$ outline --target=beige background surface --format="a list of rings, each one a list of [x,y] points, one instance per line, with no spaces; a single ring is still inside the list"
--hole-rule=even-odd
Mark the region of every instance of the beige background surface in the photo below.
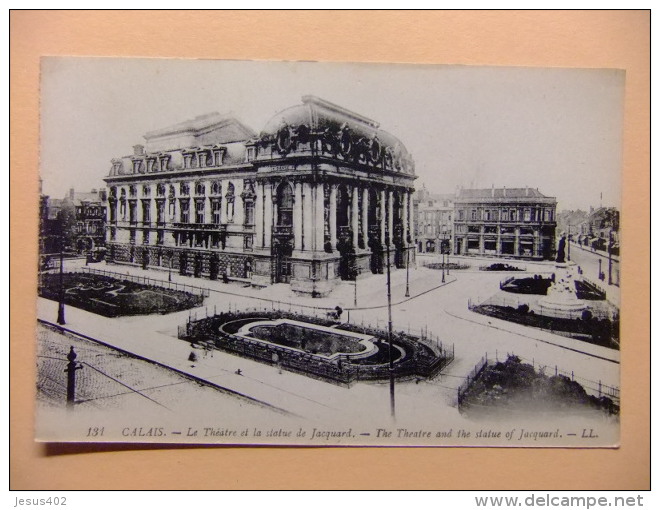
[[[643,11],[564,11],[298,12],[163,12],[65,12],[13,11],[10,15],[11,40],[10,241],[11,300],[10,319],[10,456],[11,489],[136,489],[275,488],[542,489],[645,489],[650,487],[650,219],[650,13]],[[608,450],[440,448],[286,448],[167,447],[128,445],[45,445],[33,443],[34,344],[33,340],[37,255],[39,57],[46,55],[121,56],[288,60],[312,60],[617,68],[627,70],[624,155],[622,298],[622,447]]]

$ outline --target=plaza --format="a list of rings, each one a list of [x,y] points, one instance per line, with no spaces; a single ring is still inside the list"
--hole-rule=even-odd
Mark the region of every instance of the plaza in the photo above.
[[[359,382],[349,387],[333,384],[225,352],[196,348],[196,362],[190,362],[191,345],[177,338],[180,326],[189,320],[214,315],[215,311],[251,308],[266,310],[297,309],[321,317],[338,305],[344,309],[345,323],[383,328],[387,323],[387,302],[384,295],[385,275],[373,275],[358,282],[357,292],[352,282],[345,282],[324,298],[297,296],[288,285],[271,286],[268,292],[221,281],[204,281],[210,293],[203,306],[166,315],[133,317],[128,321],[100,317],[80,309],[66,307],[66,328],[207,382],[218,387],[266,404],[276,422],[286,416],[304,417],[305,423],[348,425],[367,429],[376,423],[391,420],[387,384],[375,382]],[[539,366],[554,367],[606,386],[619,387],[619,352],[614,350],[469,312],[468,299],[478,299],[486,288],[497,289],[503,273],[483,272],[474,267],[448,274],[443,285],[439,271],[420,266],[410,269],[407,285],[405,271],[392,272],[393,330],[420,334],[455,346],[455,359],[437,377],[399,381],[396,385],[396,423],[413,429],[423,424],[444,424],[448,427],[469,424],[457,409],[456,394],[465,377],[484,356],[502,361],[510,352]],[[37,316],[51,323],[57,315],[57,302],[39,298]],[[203,399],[188,400],[188,413],[176,420],[209,415]],[[154,275],[153,271],[101,263],[94,266],[121,270],[135,276]],[[172,273],[173,283],[199,283],[198,279]],[[240,412],[222,416],[224,421],[244,423]],[[549,270],[549,262],[527,266],[528,271]],[[366,445],[375,440],[373,436],[360,437]],[[404,296],[408,285],[411,297]]]

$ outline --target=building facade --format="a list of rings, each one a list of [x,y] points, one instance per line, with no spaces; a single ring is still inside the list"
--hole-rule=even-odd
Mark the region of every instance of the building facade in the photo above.
[[[41,252],[46,254],[58,252],[61,248],[68,252],[85,253],[104,246],[105,242],[105,230],[106,212],[105,191],[93,189],[89,192],[76,192],[72,187],[63,199],[53,199],[46,195],[40,195],[40,240]]]
[[[234,118],[211,114],[144,135],[147,144],[134,146],[132,155],[113,159],[110,173],[105,179],[108,189],[108,255],[110,261],[176,270],[195,277],[238,279],[262,287],[275,283],[288,283],[296,293],[326,296],[340,279],[355,279],[359,273],[382,272],[388,250],[391,254],[391,263],[402,268],[409,259],[413,241],[412,191],[415,177],[412,157],[395,137],[380,129],[377,122],[313,96],[304,96],[302,103],[278,113],[258,134]]]
[[[539,260],[554,258],[556,247],[556,198],[546,197],[536,189],[528,188],[492,188],[490,189],[459,189],[454,200],[454,254],[461,255],[490,256]]]
[[[418,253],[450,253],[452,242],[454,203],[454,194],[433,194],[423,187],[415,192],[414,199],[415,229]]]

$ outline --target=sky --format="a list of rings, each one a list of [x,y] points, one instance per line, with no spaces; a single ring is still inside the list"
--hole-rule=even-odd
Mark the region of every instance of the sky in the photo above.
[[[42,59],[41,86],[41,170],[43,193],[59,199],[73,186],[78,192],[103,187],[113,158],[131,154],[134,144],[144,143],[143,134],[211,112],[230,113],[258,132],[281,110],[300,103],[303,95],[315,95],[380,122],[380,127],[398,137],[413,156],[416,165],[417,185],[438,193],[454,193],[458,187],[531,187],[558,199],[558,210],[608,206],[620,207],[622,156],[624,71],[609,69],[581,69],[299,62],[230,61],[210,60],[47,57]]]

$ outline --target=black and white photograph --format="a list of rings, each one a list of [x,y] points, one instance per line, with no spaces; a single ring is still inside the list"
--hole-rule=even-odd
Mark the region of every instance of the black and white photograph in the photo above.
[[[40,171],[35,440],[45,442],[181,443],[241,445],[379,446],[617,447],[620,439],[620,255],[623,236],[620,230],[624,70],[597,69],[141,58],[42,57],[40,92]]]

